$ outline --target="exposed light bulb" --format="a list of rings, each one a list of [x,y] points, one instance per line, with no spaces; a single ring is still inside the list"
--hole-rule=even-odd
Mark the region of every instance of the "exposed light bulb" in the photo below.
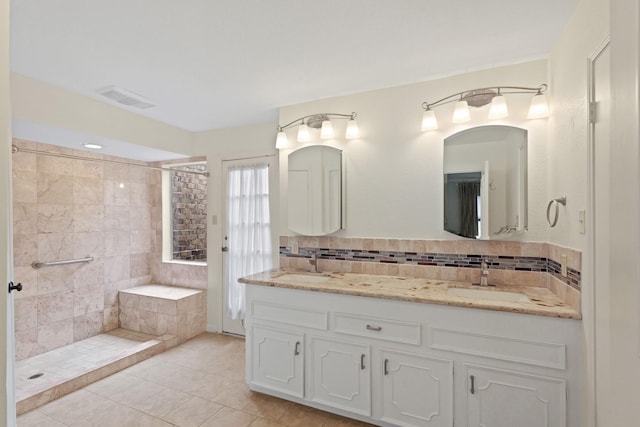
[[[359,138],[360,134],[359,132],[359,128],[355,119],[354,120],[353,118],[348,121],[345,136],[346,139],[352,139]]]
[[[466,122],[470,120],[470,113],[467,101],[461,100],[456,103],[452,119],[452,123],[461,123]]]
[[[508,109],[505,97],[502,95],[497,95],[492,99],[489,114],[489,119],[499,119],[508,117]]]
[[[286,134],[284,131],[280,130],[277,135],[276,142],[276,149],[283,149],[287,147],[288,147],[288,139]]]
[[[542,93],[538,93],[532,98],[527,118],[534,119],[547,117],[549,114],[549,107],[546,95]]]
[[[329,139],[334,137],[334,132],[333,127],[331,121],[327,119],[322,122],[321,130],[320,133],[320,137],[323,139]]]
[[[434,111],[430,109],[424,111],[422,121],[422,128],[421,126],[422,131],[429,131],[438,129],[438,124],[436,116]]]
[[[92,149],[101,149],[103,148],[102,145],[97,144],[93,143],[86,143],[82,145],[84,146],[84,147]]]
[[[308,126],[304,123],[301,123],[298,128],[297,139],[298,142],[309,142],[311,139],[311,137]]]

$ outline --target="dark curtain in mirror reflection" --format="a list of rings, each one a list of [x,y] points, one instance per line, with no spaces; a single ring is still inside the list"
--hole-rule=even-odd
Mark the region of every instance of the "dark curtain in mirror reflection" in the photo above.
[[[462,221],[461,234],[467,237],[475,238],[478,234],[478,198],[480,195],[480,182],[462,182],[458,184],[458,189],[460,200],[460,214]]]
[[[465,237],[473,238],[477,238],[479,231],[479,223],[481,212],[479,212],[479,200],[481,188],[481,179],[482,175],[479,171],[478,173],[454,173],[445,175],[445,195],[444,199],[445,217],[445,222],[444,227],[446,231]]]

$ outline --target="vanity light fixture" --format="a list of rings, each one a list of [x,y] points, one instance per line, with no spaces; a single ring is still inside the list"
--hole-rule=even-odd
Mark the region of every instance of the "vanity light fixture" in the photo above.
[[[353,112],[350,114],[328,113],[324,113],[309,115],[296,119],[283,126],[278,126],[278,132],[276,140],[276,149],[283,149],[288,147],[288,139],[285,130],[298,124],[297,142],[309,142],[311,139],[311,133],[310,129],[320,129],[320,137],[323,139],[330,139],[335,135],[331,119],[348,119],[345,135],[345,139],[353,139],[359,137],[359,129],[356,120],[357,113]]]
[[[456,102],[452,118],[452,123],[463,123],[470,120],[469,106],[480,107],[491,103],[489,114],[489,119],[493,120],[508,117],[508,107],[504,94],[533,94],[527,118],[532,119],[547,117],[549,113],[549,108],[545,92],[548,87],[545,83],[537,87],[501,86],[489,87],[460,92],[453,94],[431,103],[423,102],[422,106],[424,110],[421,127],[423,131],[438,130],[438,122],[433,108]]]

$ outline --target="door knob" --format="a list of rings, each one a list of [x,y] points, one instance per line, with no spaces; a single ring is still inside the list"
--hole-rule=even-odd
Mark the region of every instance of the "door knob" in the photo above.
[[[10,293],[14,290],[18,291],[19,292],[21,291],[23,287],[21,283],[19,283],[16,285],[15,286],[13,282],[9,282],[8,287],[8,292]]]

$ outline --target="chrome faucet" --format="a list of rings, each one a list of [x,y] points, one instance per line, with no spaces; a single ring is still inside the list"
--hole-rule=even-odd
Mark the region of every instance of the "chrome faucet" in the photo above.
[[[480,286],[488,286],[489,266],[488,262],[485,258],[485,260],[482,260],[481,267],[481,271]]]
[[[313,253],[312,254],[312,259],[309,260],[309,263],[314,267],[313,272],[318,272],[318,251],[316,250],[314,250],[309,252]]]

